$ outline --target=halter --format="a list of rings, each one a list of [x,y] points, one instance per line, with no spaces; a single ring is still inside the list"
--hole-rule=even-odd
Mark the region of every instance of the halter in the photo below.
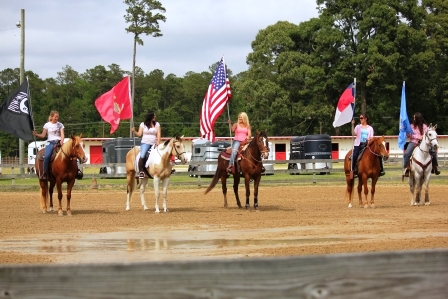
[[[181,157],[180,156],[186,153],[185,151],[180,153],[178,152],[176,147],[175,144],[175,143],[180,142],[179,140],[175,139],[173,143],[173,147],[176,153],[175,157],[176,156],[180,161],[181,159]],[[159,151],[158,147],[157,146],[157,151],[161,157],[162,157],[162,156]]]
[[[75,155],[69,155],[64,152],[63,147],[62,145],[60,151],[68,158],[71,160],[74,160],[75,158],[81,160],[82,160],[79,156]],[[73,140],[69,140],[72,142],[72,149],[76,148],[75,147],[74,141]]]
[[[385,157],[381,154],[377,154],[376,152],[372,151],[371,147],[368,145],[367,147],[372,154],[379,157]],[[378,145],[376,143],[375,141],[375,143],[378,148]]]

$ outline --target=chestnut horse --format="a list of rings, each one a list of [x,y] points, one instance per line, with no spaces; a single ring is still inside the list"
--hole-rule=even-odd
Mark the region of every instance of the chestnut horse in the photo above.
[[[171,157],[175,155],[184,165],[187,161],[185,154],[184,146],[182,142],[182,137],[176,136],[176,137],[166,141],[162,144],[152,149],[146,164],[148,172],[153,179],[153,182],[155,194],[155,212],[159,213],[158,199],[160,195],[159,188],[159,182],[163,181],[163,204],[164,212],[168,212],[167,205],[167,188],[172,170]],[[137,146],[128,151],[126,158],[127,190],[126,210],[130,211],[130,203],[135,186],[135,182],[141,180],[136,176],[137,170],[136,158],[141,148]],[[140,185],[140,193],[141,203],[145,211],[148,210],[145,200],[144,192],[148,181],[148,177],[144,177]]]
[[[78,168],[77,163],[78,158],[81,163],[87,162],[87,158],[85,154],[83,141],[82,140],[82,133],[78,136],[71,136],[69,140],[62,145],[54,156],[54,160],[50,162],[48,176],[48,181],[39,179],[40,189],[41,187],[40,205],[43,213],[47,213],[47,200],[49,199],[50,211],[53,211],[53,194],[54,186],[56,185],[58,192],[58,199],[59,203],[58,210],[58,215],[63,217],[62,204],[62,199],[63,195],[62,190],[62,183],[67,182],[67,215],[71,216],[70,199],[71,201],[71,192],[75,182]],[[35,167],[37,176],[40,178],[43,172],[43,159],[45,152],[45,147],[38,152],[35,161]]]
[[[416,206],[420,205],[422,188],[424,185],[425,193],[425,204],[426,206],[430,205],[429,194],[429,184],[432,168],[432,157],[429,150],[436,150],[438,146],[437,135],[436,131],[437,125],[433,126],[430,124],[420,143],[413,151],[410,161],[410,169],[409,181],[411,197],[411,206],[415,205]]]
[[[240,182],[240,176],[243,175],[245,180],[246,196],[246,203],[245,208],[248,209],[250,208],[249,200],[250,196],[250,181],[253,180],[254,184],[254,209],[258,211],[258,189],[262,172],[262,159],[267,159],[269,154],[268,136],[266,132],[261,132],[257,131],[257,133],[253,140],[251,140],[246,149],[242,152],[239,164],[240,171],[237,170],[238,159],[235,159],[235,173],[233,174],[234,182],[233,187],[238,207],[242,208],[238,193],[238,186]],[[204,193],[206,194],[215,187],[220,177],[221,178],[222,190],[224,197],[224,207],[228,207],[227,200],[227,188],[226,183],[228,174],[227,170],[229,162],[229,153],[224,151],[219,154],[218,159],[217,168],[211,183]]]
[[[364,195],[365,199],[364,208],[368,208],[368,192],[369,192],[367,184],[370,177],[371,181],[371,195],[370,206],[374,209],[374,200],[375,188],[379,175],[381,166],[379,158],[382,157],[385,162],[388,158],[388,153],[385,146],[384,136],[380,137],[374,137],[370,139],[358,163],[358,194],[360,207],[364,206],[361,194],[364,185]],[[354,180],[350,175],[351,167],[351,159],[352,149],[345,155],[344,168],[347,183],[348,203],[348,207],[352,208],[352,203]]]

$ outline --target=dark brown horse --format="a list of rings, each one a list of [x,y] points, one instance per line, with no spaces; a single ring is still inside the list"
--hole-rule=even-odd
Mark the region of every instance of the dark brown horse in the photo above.
[[[235,171],[233,175],[234,181],[233,187],[238,207],[242,208],[238,193],[238,186],[240,182],[240,176],[243,175],[245,180],[246,196],[246,209],[250,208],[249,200],[250,196],[250,181],[253,180],[254,184],[254,209],[258,211],[258,189],[262,172],[262,159],[267,159],[269,154],[268,137],[266,132],[261,132],[257,131],[255,138],[251,140],[246,149],[242,153],[240,159],[235,159],[235,163],[234,167]],[[222,151],[218,157],[218,162],[216,171],[210,186],[206,189],[205,194],[215,187],[220,177],[221,178],[222,190],[224,197],[224,207],[228,207],[227,200],[227,189],[226,182],[228,174],[227,171],[230,156],[228,152]],[[239,171],[237,170],[239,164]]]
[[[364,208],[368,208],[368,192],[369,192],[367,184],[369,178],[372,180],[371,185],[371,197],[370,204],[373,209],[374,207],[374,200],[375,188],[380,172],[381,166],[379,157],[382,157],[384,161],[388,159],[388,153],[385,147],[384,136],[380,137],[374,137],[370,139],[358,163],[358,194],[360,207],[363,207],[363,202],[361,194],[363,185],[365,198]],[[354,178],[350,175],[351,169],[351,161],[350,157],[352,152],[351,150],[345,155],[344,168],[346,177],[348,198],[348,207],[352,208],[352,202],[354,182]]]
[[[88,162],[84,150],[84,145],[82,141],[82,133],[78,136],[71,136],[70,139],[63,144],[55,155],[49,166],[48,180],[39,180],[41,191],[40,203],[43,214],[47,212],[47,202],[49,197],[50,203],[50,211],[53,211],[53,194],[54,186],[56,185],[58,192],[58,198],[59,202],[58,213],[59,217],[63,215],[62,206],[62,183],[67,182],[67,215],[71,215],[70,205],[71,195],[71,191],[76,179],[78,166],[77,165],[77,158],[82,163]],[[35,165],[36,173],[38,177],[41,177],[43,170],[43,157],[46,149],[41,149],[36,156]]]

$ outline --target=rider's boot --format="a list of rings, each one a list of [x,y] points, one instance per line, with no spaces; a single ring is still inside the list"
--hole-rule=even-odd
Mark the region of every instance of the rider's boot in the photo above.
[[[76,179],[81,180],[83,177],[83,173],[78,167],[77,172]]]
[[[384,176],[385,174],[383,165],[383,161],[382,157],[379,157],[380,161],[380,171],[379,176]]]
[[[143,179],[145,176],[145,174],[143,170],[144,168],[144,160],[143,158],[139,158],[138,164],[139,172],[139,176],[137,176],[141,179]]]
[[[435,164],[433,159],[433,168],[435,175],[440,175],[440,170],[438,166],[438,165]]]

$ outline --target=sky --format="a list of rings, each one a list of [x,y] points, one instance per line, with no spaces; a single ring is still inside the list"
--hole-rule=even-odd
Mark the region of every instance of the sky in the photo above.
[[[21,19],[21,9],[25,9],[25,70],[31,70],[43,79],[56,77],[68,65],[80,74],[99,65],[106,66],[116,64],[126,71],[132,71],[133,43],[133,36],[124,29],[130,25],[124,21],[127,5],[120,0],[0,0],[0,70],[20,67],[20,56],[21,30],[15,26]],[[136,65],[147,74],[156,69],[162,70],[165,75],[172,74],[182,78],[189,71],[200,73],[206,71],[224,55],[227,66],[235,74],[247,70],[246,57],[252,51],[251,44],[259,31],[280,21],[286,21],[297,24],[318,16],[316,0],[159,0],[165,9],[166,22],[159,22],[163,37],[140,35],[145,45],[137,45]]]

